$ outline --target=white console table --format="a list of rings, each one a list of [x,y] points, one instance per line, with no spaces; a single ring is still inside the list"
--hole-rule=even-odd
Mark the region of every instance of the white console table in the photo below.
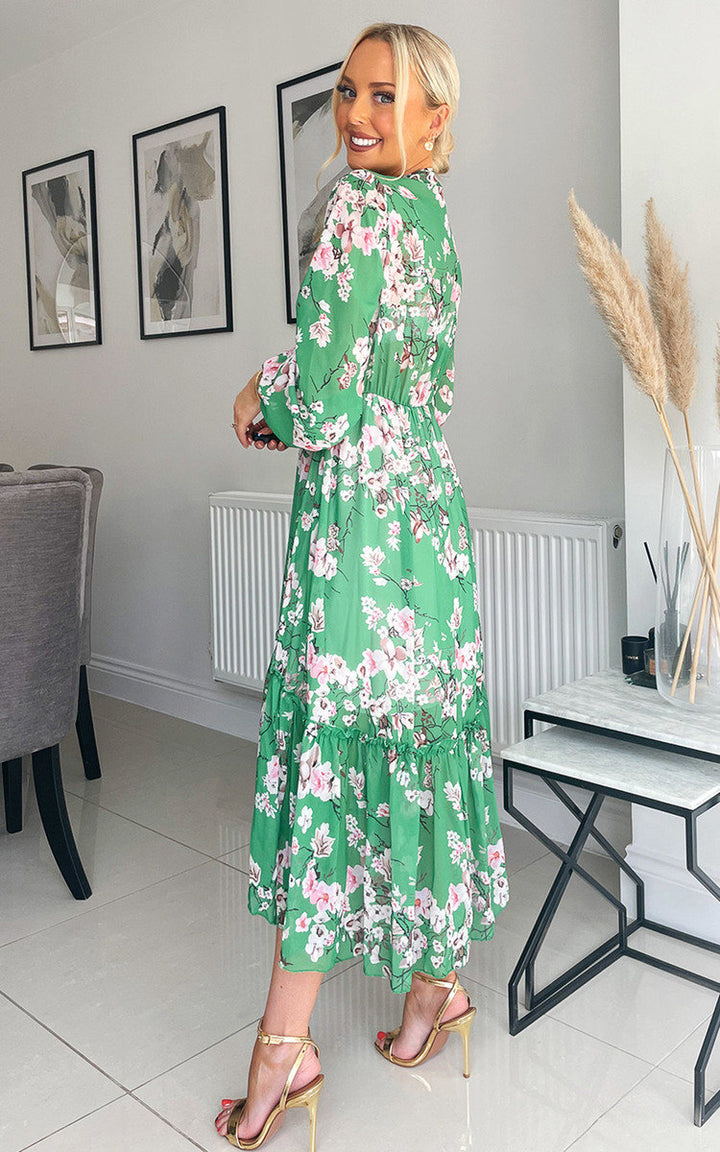
[[[705,812],[720,803],[720,713],[693,713],[672,707],[653,690],[628,684],[620,671],[607,670],[524,701],[525,739],[503,750],[504,808],[562,861],[508,985],[510,1034],[517,1034],[621,956],[625,955],[712,989],[719,995],[695,1066],[694,1123],[700,1127],[720,1106],[720,1089],[708,1101],[705,1089],[706,1069],[720,1029],[720,983],[631,947],[631,936],[642,927],[720,954],[720,945],[649,919],[645,913],[644,882],[594,825],[606,795],[666,812],[684,821],[687,870],[720,902],[720,886],[700,868],[697,857],[697,820]],[[614,906],[619,920],[617,932],[544,988],[535,989],[535,961],[573,873],[581,877]],[[578,828],[567,851],[549,837],[515,804],[514,777],[516,770],[539,776],[578,821]],[[626,905],[581,866],[578,859],[590,836],[620,868],[636,890],[636,917],[628,924]],[[564,789],[571,784],[591,794],[584,811]],[[524,1016],[519,1013],[519,987],[524,980]],[[533,736],[536,721],[555,726]]]

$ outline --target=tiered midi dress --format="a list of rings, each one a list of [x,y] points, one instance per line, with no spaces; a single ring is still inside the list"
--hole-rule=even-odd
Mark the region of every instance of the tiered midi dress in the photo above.
[[[296,343],[291,350],[264,362],[259,385],[262,415],[280,440],[299,449],[278,625],[263,690],[250,851],[248,909],[282,928],[280,966],[291,971],[327,971],[340,961],[361,957],[366,975],[387,975],[392,991],[407,992],[414,968],[442,975],[467,963],[470,941],[488,939],[509,892],[494,788],[477,580],[466,505],[459,477],[441,429],[453,404],[455,330],[462,277],[440,181],[430,168],[393,179],[362,169],[338,179],[329,201],[322,235],[298,294]]]

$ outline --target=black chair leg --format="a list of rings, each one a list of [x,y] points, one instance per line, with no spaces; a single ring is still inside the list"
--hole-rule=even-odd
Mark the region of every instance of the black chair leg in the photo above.
[[[80,669],[77,718],[76,719],[76,729],[84,767],[86,779],[97,779],[101,777],[101,770],[95,735],[88,688],[86,666],[82,665]]]
[[[8,833],[15,833],[21,831],[23,818],[22,807],[22,758],[16,758],[3,763],[3,783],[6,829]]]
[[[61,771],[59,747],[57,744],[45,749],[34,752],[32,758],[34,782],[40,815],[52,853],[71,893],[77,899],[85,899],[92,895],[92,890],[86,876],[76,846],[66,807]]]

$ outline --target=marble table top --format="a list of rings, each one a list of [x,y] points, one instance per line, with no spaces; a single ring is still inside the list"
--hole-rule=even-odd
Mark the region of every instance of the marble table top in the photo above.
[[[561,726],[555,727],[505,748],[501,754],[503,759],[549,772],[556,777],[569,778],[612,789],[633,798],[645,798],[688,811],[693,811],[720,793],[720,772],[716,763]]]
[[[649,739],[658,745],[672,745],[715,755],[720,759],[720,711],[693,711],[670,704],[657,691],[627,683],[621,669],[607,669],[525,700],[522,709]]]

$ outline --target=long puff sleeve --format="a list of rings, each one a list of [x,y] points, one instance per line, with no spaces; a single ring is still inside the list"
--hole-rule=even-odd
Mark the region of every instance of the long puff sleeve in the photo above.
[[[383,255],[387,250],[387,209],[384,196],[375,188],[371,177],[351,173],[340,180],[329,201],[322,234],[298,294],[296,344],[287,354],[264,361],[258,387],[262,414],[270,428],[285,443],[312,450],[332,447],[356,429],[362,418],[363,385],[371,360],[372,341],[384,282]]]
[[[443,360],[443,366],[433,396],[432,403],[437,423],[441,426],[445,423],[453,407],[455,371],[454,344],[457,319],[457,310],[462,288],[462,277],[460,263],[456,260],[454,266],[446,276],[444,311],[451,319],[444,333],[440,344]]]

